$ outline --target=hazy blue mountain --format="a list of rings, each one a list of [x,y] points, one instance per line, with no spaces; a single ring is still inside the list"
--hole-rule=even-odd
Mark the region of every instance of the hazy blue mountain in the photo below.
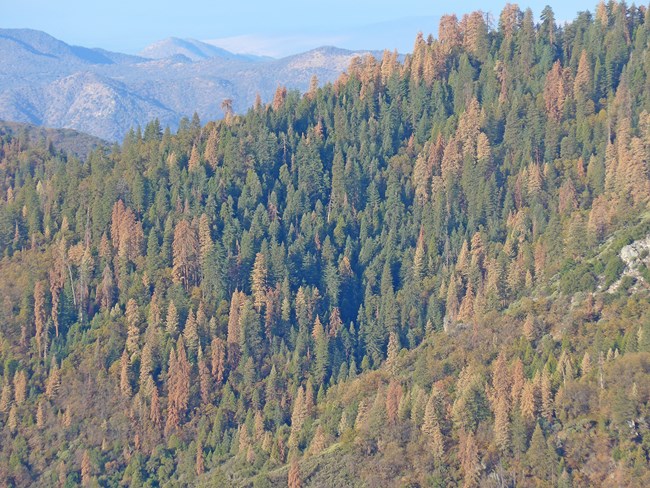
[[[26,29],[0,29],[0,119],[53,127],[72,128],[111,141],[120,140],[131,127],[142,125],[157,117],[164,126],[176,127],[182,117],[191,117],[195,110],[203,120],[222,117],[221,102],[227,98],[232,99],[234,110],[242,112],[252,105],[258,92],[266,102],[271,99],[279,84],[291,89],[306,90],[313,75],[317,76],[321,84],[333,81],[346,68],[353,57],[369,53],[325,47],[281,59],[236,54],[200,41],[169,38],[147,47],[137,56],[69,45],[43,32]]]
[[[139,54],[142,58],[157,59],[161,59],[173,57],[181,55],[186,57],[192,61],[199,61],[214,58],[219,58],[229,60],[256,61],[270,60],[271,58],[245,54],[236,54],[224,49],[211,44],[192,39],[181,39],[173,37],[156,42],[144,48]]]
[[[47,68],[56,67],[62,69],[61,63],[67,64],[69,69],[81,66],[127,64],[142,61],[136,56],[132,56],[119,53],[114,53],[104,50],[69,45],[43,32],[29,29],[0,29],[0,60],[2,64],[0,68],[0,73],[5,74],[11,73],[46,72]]]

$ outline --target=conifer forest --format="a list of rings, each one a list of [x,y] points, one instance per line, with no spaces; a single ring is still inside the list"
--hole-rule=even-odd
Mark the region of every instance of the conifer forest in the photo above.
[[[0,134],[0,484],[5,487],[311,487],[650,487],[650,9],[609,1],[561,26],[548,6],[536,20],[530,9],[509,4],[492,17],[480,12],[442,16],[436,35],[417,34],[411,55],[391,52],[355,59],[335,83],[322,84],[315,78],[306,94],[279,86],[271,103],[259,101],[244,114],[235,114],[225,99],[223,120],[184,119],[175,134],[155,120],[130,132],[121,144],[104,144],[80,158],[24,131]]]

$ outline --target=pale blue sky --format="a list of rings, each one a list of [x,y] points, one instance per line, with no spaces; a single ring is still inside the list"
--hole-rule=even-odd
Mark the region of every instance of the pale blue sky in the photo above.
[[[355,49],[371,49],[396,48],[402,52],[410,51],[417,31],[437,33],[437,17],[446,13],[460,14],[479,9],[487,10],[497,16],[507,1],[483,0],[459,0],[452,2],[441,2],[417,0],[324,0],[318,1],[270,0],[128,0],[1,0],[0,5],[0,27],[9,28],[23,27],[42,30],[70,44],[134,53],[153,42],[170,36],[203,40],[219,39],[227,49],[279,56],[326,44]],[[594,9],[598,0],[530,0],[519,4],[521,8],[531,7],[537,18],[546,4],[552,5],[558,22],[573,19],[577,11]]]

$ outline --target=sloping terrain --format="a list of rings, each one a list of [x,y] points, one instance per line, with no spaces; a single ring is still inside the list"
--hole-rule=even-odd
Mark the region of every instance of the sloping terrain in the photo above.
[[[123,143],[94,149],[82,160],[19,131],[0,137],[0,486],[200,486],[520,487],[650,487],[650,286],[650,12],[613,1],[558,27],[548,7],[536,24],[532,13],[507,4],[495,28],[482,13],[442,17],[438,39],[417,34],[413,55],[367,56],[355,62],[331,84],[304,92],[277,90],[271,102],[203,124],[196,116],[181,122],[175,134],[153,121],[125,136]],[[312,70],[310,57],[283,60],[286,69]],[[187,62],[167,58],[143,63],[170,66]],[[93,72],[82,82],[110,84]],[[110,79],[111,93],[128,89]]]
[[[84,133],[69,129],[55,129],[13,122],[0,121],[0,138],[12,137],[13,138],[18,138],[31,146],[34,146],[51,144],[55,150],[71,155],[73,155],[83,160],[85,160],[92,151],[97,148],[108,144],[106,141]]]

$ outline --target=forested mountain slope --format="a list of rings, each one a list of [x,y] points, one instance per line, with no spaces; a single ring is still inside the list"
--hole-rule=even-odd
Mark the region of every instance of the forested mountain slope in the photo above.
[[[82,161],[5,134],[0,151],[0,381],[0,484],[11,486],[534,486],[647,486],[650,482],[649,457],[650,339],[650,174],[650,15],[647,10],[610,2],[560,28],[547,8],[536,26],[531,13],[508,4],[491,30],[481,13],[442,17],[438,39],[417,37],[413,53],[400,64],[393,53],[356,60],[334,84],[300,93],[279,89],[270,105],[258,104],[244,116],[229,115],[219,122],[184,121],[175,135],[151,122],[142,133],[132,131],[120,146],[97,149]]]

